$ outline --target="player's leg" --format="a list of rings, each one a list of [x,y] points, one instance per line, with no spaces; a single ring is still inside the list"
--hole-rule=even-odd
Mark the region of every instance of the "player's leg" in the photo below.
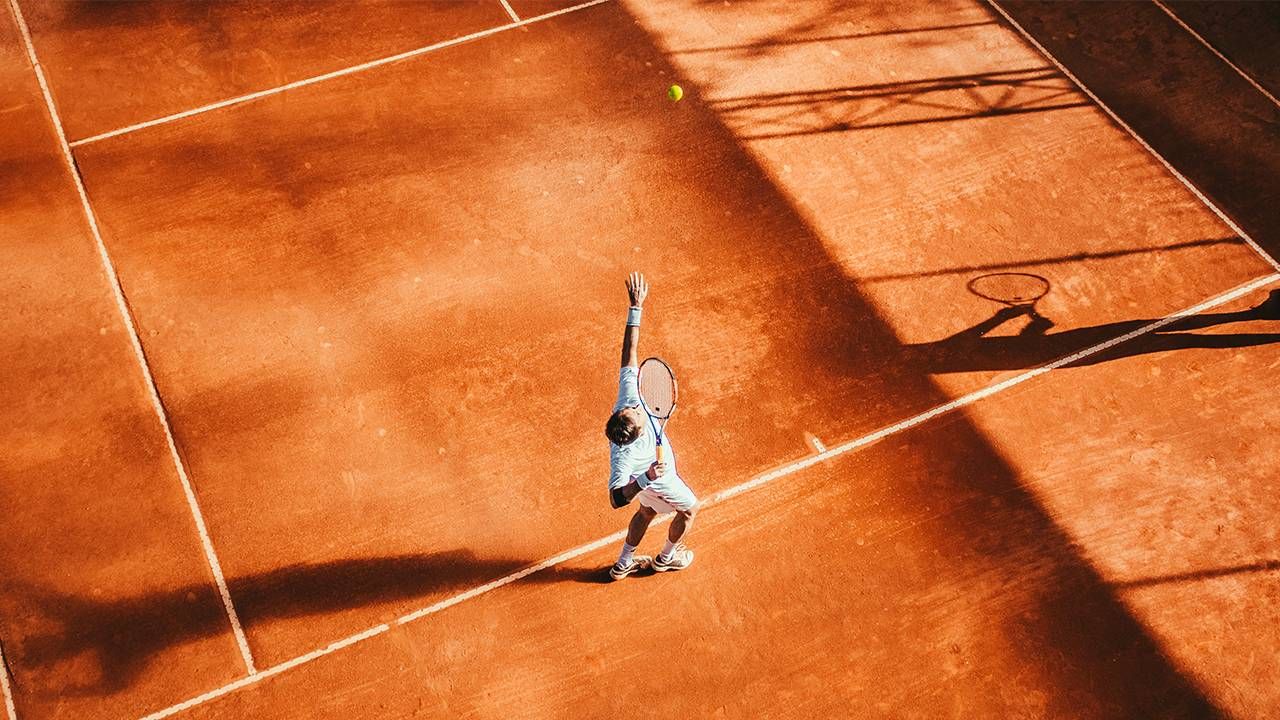
[[[693,551],[684,546],[683,541],[692,525],[697,511],[696,504],[686,510],[677,510],[672,520],[668,533],[668,539],[661,552],[655,559],[653,564],[656,571],[662,572],[683,569],[693,562]]]
[[[626,538],[622,547],[618,561],[610,570],[610,575],[614,580],[618,580],[650,566],[652,558],[642,555],[636,555],[635,551],[656,514],[656,510],[641,503],[629,524]]]
[[[653,570],[661,572],[684,569],[692,563],[694,555],[692,551],[684,546],[683,542],[692,526],[697,513],[698,502],[696,497],[679,476],[663,476],[660,488],[650,485],[650,490],[656,490],[675,513],[668,534],[667,541],[661,552],[653,561]]]
[[[696,504],[687,510],[678,510],[672,520],[668,533],[668,545],[664,549],[664,555],[669,553],[674,545],[680,543],[691,528],[695,519],[697,510]]]
[[[649,526],[653,519],[657,514],[656,510],[645,505],[641,504],[632,518],[629,525],[624,548],[628,546],[634,548],[640,544]]]

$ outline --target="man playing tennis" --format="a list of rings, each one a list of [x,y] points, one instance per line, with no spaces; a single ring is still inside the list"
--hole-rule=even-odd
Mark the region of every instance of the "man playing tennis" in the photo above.
[[[631,521],[618,561],[610,570],[611,579],[618,580],[649,566],[659,572],[685,569],[693,562],[693,553],[680,543],[692,525],[697,509],[697,499],[677,473],[675,458],[663,428],[656,432],[641,401],[639,386],[638,341],[641,312],[648,288],[642,273],[632,273],[626,283],[630,304],[623,342],[618,396],[612,413],[607,422],[605,433],[610,442],[611,471],[609,485],[611,503],[614,508],[621,508],[638,498],[639,506]],[[655,559],[634,553],[649,525],[657,513],[674,513],[665,546]],[[658,444],[664,447],[664,462],[658,462]]]

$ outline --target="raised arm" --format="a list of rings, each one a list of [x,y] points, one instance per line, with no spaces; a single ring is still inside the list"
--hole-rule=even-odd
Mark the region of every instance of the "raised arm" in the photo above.
[[[638,272],[632,272],[627,279],[626,284],[630,302],[630,307],[622,345],[621,367],[638,366],[639,362],[638,357],[639,324],[642,305],[647,295],[648,287],[643,275]]]

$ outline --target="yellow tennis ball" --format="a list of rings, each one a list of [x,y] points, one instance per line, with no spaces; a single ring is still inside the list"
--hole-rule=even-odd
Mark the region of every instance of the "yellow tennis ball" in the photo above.
[[[684,92],[681,86],[677,85],[671,85],[667,92],[669,99],[673,101],[678,101],[682,99]]]

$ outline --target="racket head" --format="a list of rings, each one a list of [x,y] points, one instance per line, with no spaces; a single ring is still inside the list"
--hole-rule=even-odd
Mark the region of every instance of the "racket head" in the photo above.
[[[1008,272],[986,274],[973,278],[965,285],[968,291],[979,297],[1013,307],[1032,306],[1049,292],[1051,285],[1047,279],[1041,276],[1028,273]]]
[[[664,361],[655,357],[650,357],[642,362],[639,369],[638,380],[639,393],[644,410],[654,419],[663,420],[668,419],[674,410],[677,400],[678,389],[674,373]]]

